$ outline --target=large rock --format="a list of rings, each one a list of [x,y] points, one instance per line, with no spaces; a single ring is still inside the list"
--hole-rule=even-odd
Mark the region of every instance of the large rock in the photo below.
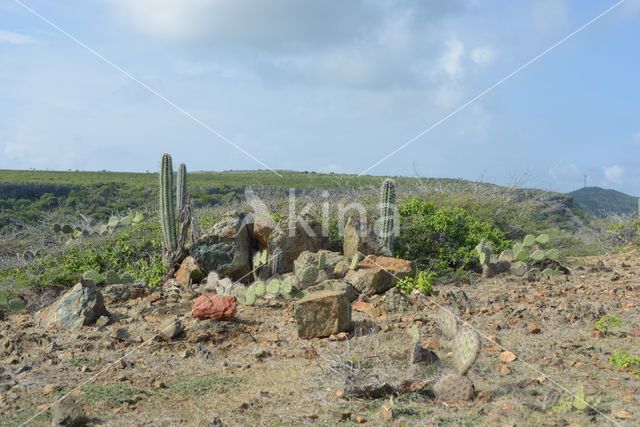
[[[281,273],[293,271],[295,259],[304,251],[316,252],[328,246],[328,236],[324,236],[322,224],[313,218],[307,215],[301,220],[295,221],[294,226],[290,227],[290,222],[286,219],[281,221],[270,236],[268,240],[269,250],[272,252],[278,248],[282,251],[281,266]]]
[[[394,287],[398,280],[406,277],[412,274],[413,268],[411,262],[406,260],[381,256],[369,255],[357,265],[357,270],[350,270],[344,279],[351,284],[357,289],[367,295],[380,294]]]
[[[344,228],[343,245],[343,252],[344,256],[351,258],[359,252],[363,256],[373,254],[379,254],[390,255],[381,243],[374,233],[372,228],[366,223],[349,216]]]
[[[218,273],[221,277],[229,277],[234,280],[249,279],[251,268],[251,254],[254,250],[254,241],[252,235],[252,228],[253,218],[249,215],[238,213],[231,213],[205,233],[191,248],[191,255],[197,264],[208,273],[213,271]]]
[[[307,288],[306,291],[310,293],[318,292],[323,291],[334,291],[343,292],[351,303],[356,300],[358,296],[358,292],[352,285],[347,282],[343,280],[325,280],[313,286]]]
[[[42,310],[39,314],[41,325],[46,328],[55,328],[75,330],[88,325],[95,323],[98,318],[107,314],[103,297],[99,289],[91,282],[79,283],[61,296],[50,306]]]
[[[189,256],[184,259],[180,267],[175,275],[176,282],[180,285],[184,287],[188,286],[193,283],[199,283],[205,276],[204,272],[200,268],[195,261],[193,257]]]
[[[295,303],[294,310],[294,317],[297,325],[298,337],[306,339],[321,337],[326,337],[341,332],[350,330],[351,326],[351,305],[345,293],[341,291],[334,291],[328,290],[310,294]]]
[[[71,397],[67,396],[62,401],[55,403],[51,409],[51,418],[52,426],[57,427],[78,427],[86,425],[87,419],[81,406]]]
[[[329,280],[334,278],[336,274],[335,269],[337,265],[342,263],[348,270],[348,258],[337,252],[333,252],[328,250],[321,250],[317,252],[303,251],[294,262],[294,272],[300,289],[305,289],[308,287],[325,280]],[[340,274],[340,271],[337,278],[342,278],[347,273]],[[343,266],[338,269],[343,271]]]
[[[192,310],[192,316],[199,319],[225,320],[232,319],[235,315],[238,303],[236,297],[232,296],[227,296],[204,294],[195,299]]]

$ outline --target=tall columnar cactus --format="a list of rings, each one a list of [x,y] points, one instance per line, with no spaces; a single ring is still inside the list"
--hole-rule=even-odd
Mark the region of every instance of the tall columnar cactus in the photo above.
[[[186,165],[183,163],[181,163],[178,169],[176,185],[176,215],[180,216],[184,205],[185,199],[187,192],[187,176]]]
[[[394,180],[386,179],[383,184],[381,190],[381,210],[380,214],[382,223],[381,230],[381,238],[384,245],[389,251],[392,251],[393,241],[394,224],[396,196]]]
[[[159,204],[160,218],[163,236],[165,250],[170,253],[177,251],[177,235],[176,204],[174,198],[174,179],[173,174],[172,159],[169,154],[164,154],[161,161],[160,176]]]

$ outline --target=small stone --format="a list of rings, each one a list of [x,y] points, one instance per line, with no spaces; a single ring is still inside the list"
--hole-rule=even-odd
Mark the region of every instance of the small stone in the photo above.
[[[511,362],[513,362],[517,358],[515,354],[509,351],[503,351],[499,356],[499,360],[506,363]]]
[[[395,417],[393,408],[390,402],[385,402],[381,407],[378,413],[378,415],[381,421],[385,423],[389,423],[393,421]]]
[[[613,412],[613,416],[618,419],[621,419],[628,420],[633,418],[633,414],[628,411],[624,410],[617,410]]]
[[[465,376],[457,374],[450,374],[441,378],[434,386],[434,391],[437,398],[442,401],[467,401],[473,399],[475,392],[473,383]]]
[[[512,371],[508,365],[506,364],[501,364],[498,369],[498,372],[503,375],[507,375],[511,373]]]
[[[363,424],[367,422],[367,421],[366,417],[359,415],[357,416],[356,417],[356,423],[361,424]]]
[[[76,427],[83,426],[86,421],[86,417],[81,407],[72,397],[68,396],[58,403],[53,406],[51,410],[52,424],[54,426]]]
[[[256,359],[261,360],[271,356],[271,354],[268,350],[261,348],[255,351],[254,351],[253,355]]]
[[[62,389],[61,386],[53,384],[50,383],[50,384],[45,385],[42,390],[42,394],[46,396],[51,394]]]
[[[166,320],[161,324],[159,334],[168,340],[172,340],[180,336],[184,332],[184,328],[180,318],[174,317]]]
[[[345,341],[349,339],[349,333],[345,332],[341,332],[337,334],[333,334],[329,336],[329,341]]]
[[[541,333],[541,329],[540,328],[536,322],[533,322],[528,325],[528,332],[531,334],[537,334]]]

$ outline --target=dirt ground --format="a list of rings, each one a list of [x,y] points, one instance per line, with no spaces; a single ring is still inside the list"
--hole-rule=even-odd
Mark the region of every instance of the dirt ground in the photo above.
[[[171,303],[155,294],[106,306],[113,316],[75,333],[39,329],[32,314],[13,315],[0,323],[0,425],[50,425],[49,405],[69,392],[83,407],[91,425],[163,426],[270,425],[381,425],[380,408],[392,399],[393,425],[497,425],[512,426],[567,425],[640,425],[640,372],[614,367],[609,359],[617,349],[640,357],[640,260],[637,252],[573,260],[570,276],[530,281],[508,275],[485,280],[473,274],[467,283],[440,286],[432,298],[407,300],[394,292],[370,300],[370,310],[354,313],[355,331],[345,340],[320,339],[298,340],[290,301],[270,301],[254,307],[240,306],[236,321],[198,321],[190,317],[190,301]],[[429,391],[433,382],[451,368],[450,343],[439,333],[434,316],[440,304],[450,307],[483,335],[483,349],[469,376],[476,388],[476,398],[469,402],[437,402]],[[350,380],[365,376],[395,386],[397,394],[376,399],[351,397],[344,390]],[[439,365],[417,366],[409,362],[410,328],[418,325],[423,344],[440,357]],[[170,341],[156,336],[162,324],[181,315],[185,333]],[[594,322],[606,315],[616,316],[622,323],[604,335],[596,331]],[[582,395],[591,407],[577,404],[572,394]]]

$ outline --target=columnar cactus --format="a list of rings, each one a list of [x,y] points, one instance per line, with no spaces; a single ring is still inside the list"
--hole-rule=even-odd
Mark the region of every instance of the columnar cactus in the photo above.
[[[385,247],[390,251],[392,251],[394,226],[395,210],[396,196],[394,180],[386,179],[383,184],[381,190],[381,204],[380,208],[381,210],[380,214],[382,223],[380,236]]]
[[[183,163],[181,163],[178,169],[176,185],[176,215],[180,216],[184,205],[185,199],[187,192],[187,176],[186,165]]]
[[[177,249],[177,235],[176,204],[174,198],[174,179],[173,174],[172,159],[169,154],[162,155],[159,183],[160,183],[159,198],[159,210],[165,250],[168,252],[175,252]]]

